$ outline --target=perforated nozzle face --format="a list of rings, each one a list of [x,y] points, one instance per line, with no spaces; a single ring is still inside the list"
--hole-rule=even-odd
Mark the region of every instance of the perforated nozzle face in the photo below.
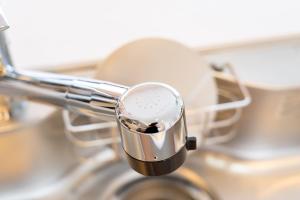
[[[116,110],[117,119],[122,140],[122,145],[128,156],[130,165],[137,171],[145,175],[159,175],[169,173],[179,167],[184,161],[186,150],[185,146],[187,139],[187,135],[183,101],[178,92],[170,86],[164,84],[151,82],[137,85],[131,88],[120,97]]]
[[[168,86],[163,84],[153,83],[144,83],[146,84],[141,84],[129,89],[129,91],[120,98],[118,109],[118,116],[121,121],[122,125],[128,127],[131,131],[141,133],[156,133],[167,130],[171,127],[181,118],[183,111],[183,102],[178,93],[173,89]]]

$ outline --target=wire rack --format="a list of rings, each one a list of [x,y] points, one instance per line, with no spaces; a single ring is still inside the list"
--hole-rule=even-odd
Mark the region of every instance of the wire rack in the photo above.
[[[216,79],[218,92],[218,103],[204,108],[196,108],[188,111],[187,115],[204,116],[197,124],[193,124],[190,126],[196,126],[201,127],[201,131],[197,133],[201,142],[201,145],[210,145],[229,141],[236,135],[236,125],[241,116],[243,107],[244,108],[251,103],[251,98],[247,88],[242,84],[233,67],[228,63],[219,65],[211,64],[211,67],[214,72],[214,78]],[[92,147],[100,147],[108,145],[112,145],[117,150],[117,146],[120,142],[120,136],[119,136],[116,122],[99,121],[75,112],[64,110],[62,113],[66,131],[65,132],[68,139],[76,146],[85,148]],[[209,120],[213,118],[215,120]]]

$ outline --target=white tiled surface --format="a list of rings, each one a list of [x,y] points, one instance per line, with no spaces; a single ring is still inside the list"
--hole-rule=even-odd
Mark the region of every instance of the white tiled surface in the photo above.
[[[172,38],[192,46],[201,46],[273,36],[300,33],[300,5],[297,0],[274,1],[270,0],[255,0],[249,1],[229,0],[225,1],[205,0],[184,1],[180,0],[154,0],[150,1],[132,0],[122,1],[113,0],[107,1],[89,0],[0,0],[4,11],[10,23],[11,27],[8,33],[11,48],[16,65],[20,67],[29,67],[46,66],[92,60],[105,56],[114,49],[129,40],[150,36],[158,36]]]

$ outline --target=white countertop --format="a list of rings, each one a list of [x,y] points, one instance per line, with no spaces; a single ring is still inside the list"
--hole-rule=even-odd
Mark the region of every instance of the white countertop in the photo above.
[[[242,1],[236,0],[218,1],[214,0],[190,1],[169,0],[161,1],[156,0],[148,1],[131,0],[127,1],[121,1],[113,0],[109,1],[89,0],[84,1],[58,0],[0,0],[3,9],[11,27],[7,32],[14,61],[17,67],[39,67],[79,62],[99,59],[105,56],[119,46],[127,41],[143,37],[158,36],[176,39],[190,46],[202,46],[213,45],[237,41],[245,41],[259,38],[263,38],[300,33],[300,5],[298,0],[273,1],[269,0],[263,0]]]

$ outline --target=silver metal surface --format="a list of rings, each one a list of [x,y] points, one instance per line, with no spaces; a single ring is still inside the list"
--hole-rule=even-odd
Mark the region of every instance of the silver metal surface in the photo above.
[[[239,128],[234,140],[223,145],[214,145],[201,150],[194,154],[190,155],[185,165],[198,175],[205,184],[209,186],[207,190],[216,193],[220,199],[241,200],[239,199],[250,200],[279,200],[284,199],[299,200],[300,166],[299,154],[300,154],[298,134],[295,131],[292,138],[290,133],[286,133],[284,127],[289,125],[290,119],[297,117],[297,109],[290,109],[290,104],[294,108],[297,103],[297,98],[289,98],[292,96],[297,96],[298,92],[293,95],[292,91],[286,91],[270,90],[256,85],[248,88],[253,99],[251,106],[243,112],[243,117],[239,124]],[[114,165],[108,165],[106,170],[95,170],[87,171],[80,177],[73,175],[78,178],[76,184],[71,187],[67,187],[71,192],[70,199],[98,199],[110,186],[111,181],[120,178],[120,173],[127,173],[130,169],[126,163],[122,162],[122,167]],[[258,128],[266,125],[264,122],[269,120],[267,113],[273,112],[275,106],[264,107],[275,99],[274,104],[279,105],[281,111],[296,111],[291,113],[293,115],[275,115],[276,119],[284,117],[282,123],[275,126],[282,127],[281,133],[277,132],[274,137],[270,138],[271,132],[265,132]],[[222,85],[224,91],[232,91],[239,94],[239,90],[236,86],[234,82],[229,79],[219,76],[218,85]],[[49,192],[47,196],[50,199],[60,199],[49,190],[42,190]],[[60,188],[61,184],[57,185],[56,189],[62,193],[65,191],[65,187]],[[53,132],[60,132],[56,123],[53,123]],[[45,125],[53,120],[49,120],[41,126],[41,130],[47,129]],[[287,101],[279,100],[286,98],[296,103],[283,103]],[[18,195],[19,199],[22,199],[16,190],[9,194]],[[254,118],[258,118],[253,123],[249,124]],[[62,120],[56,116],[55,121]],[[71,179],[67,179],[69,185],[72,181]],[[41,195],[39,199],[45,198],[45,195]],[[99,156],[99,166],[101,164],[100,158],[104,158]],[[153,188],[153,192],[161,192]],[[292,128],[297,130],[297,124]],[[132,172],[134,178],[138,175]],[[191,179],[197,175],[192,174]],[[177,185],[176,181],[171,184]],[[175,190],[176,187],[169,186]],[[39,117],[40,113],[34,117]],[[261,117],[260,113],[265,113]],[[61,160],[62,164],[66,160]],[[94,164],[94,169],[98,169]],[[90,164],[94,163],[92,159]],[[190,173],[184,173],[185,176]],[[274,123],[270,123],[270,127]],[[126,193],[126,187],[124,193]]]
[[[61,153],[67,151],[66,146],[61,146],[53,151],[47,151],[47,159],[39,159],[46,154],[39,151],[41,157],[32,157],[36,160],[31,163],[39,163],[49,170],[42,170],[41,176],[47,180],[56,180],[47,182],[32,182],[37,180],[37,176],[25,176],[25,181],[13,183],[8,191],[7,181],[1,186],[0,199],[96,199],[108,195],[113,198],[125,198],[132,199],[135,190],[139,190],[136,197],[152,197],[147,192],[149,188],[158,198],[169,197],[164,195],[167,191],[180,197],[186,198],[193,197],[195,191],[198,195],[193,199],[209,199],[217,195],[220,199],[241,200],[279,200],[283,199],[298,200],[300,195],[300,175],[299,120],[299,87],[287,88],[272,88],[259,85],[248,85],[253,101],[247,109],[243,109],[242,119],[239,111],[231,121],[238,122],[235,137],[230,141],[226,138],[226,143],[221,145],[213,145],[201,148],[198,152],[190,155],[184,167],[174,173],[181,173],[179,178],[169,182],[162,180],[150,181],[129,170],[126,162],[121,162],[120,167],[110,163],[114,156],[112,152],[108,151],[78,166],[69,160],[71,156],[67,153]],[[48,118],[40,125],[38,130],[28,130],[29,133],[40,134],[44,132],[53,134],[53,132],[58,134],[52,147],[67,142],[62,136],[61,118],[57,115],[52,118]],[[231,80],[218,75],[218,81],[225,91],[232,90],[236,92],[235,84]],[[195,179],[200,184],[196,191],[190,188],[191,183],[195,183]],[[105,169],[101,171],[98,167],[107,162],[111,164]],[[7,151],[10,156],[21,149],[21,145],[13,151]],[[247,98],[238,105],[242,108],[247,102]],[[181,185],[182,179],[189,180],[188,184]],[[235,108],[231,103],[223,109]],[[33,117],[38,117],[45,113],[39,112]],[[12,134],[23,133],[15,129]],[[59,170],[59,175],[53,174],[54,170]],[[62,156],[58,158],[50,153]],[[68,173],[75,167],[74,173]],[[216,124],[220,126],[228,123],[222,123]],[[33,146],[36,151],[38,146]],[[51,159],[56,158],[55,163]],[[30,187],[32,183],[35,187]],[[40,186],[50,186],[44,188]],[[23,193],[27,189],[28,193]],[[35,170],[30,172],[39,172]],[[3,129],[7,130],[3,125]],[[72,176],[64,176],[67,174]]]
[[[74,188],[75,192],[79,199],[89,199],[94,200],[98,199],[115,200],[131,200],[136,199],[151,200],[155,199],[174,200],[216,200],[221,199],[216,192],[210,185],[208,181],[203,178],[200,173],[192,168],[193,166],[189,164],[182,167],[170,175],[157,177],[144,177],[130,170],[127,164],[122,159],[113,164],[102,168],[99,173],[93,173],[92,171],[90,178],[85,180],[76,188]],[[189,157],[186,163],[191,163]]]
[[[185,125],[184,106],[183,101],[177,91],[167,85],[158,83],[143,83],[129,89],[123,94],[119,100],[116,111],[123,147],[126,152],[133,157],[139,160],[148,161],[158,161],[166,159],[177,153],[186,143],[187,130]]]
[[[295,154],[299,153],[299,136],[300,128],[299,123],[300,90],[299,79],[297,76],[299,69],[299,46],[300,38],[299,37],[287,37],[276,40],[264,41],[242,44],[230,45],[225,48],[218,48],[199,51],[209,62],[218,63],[230,62],[241,75],[241,79],[247,87],[252,98],[251,104],[243,109],[241,117],[236,128],[236,133],[234,138],[223,145],[216,145],[213,149],[218,149],[225,153],[235,155],[247,159],[268,159]],[[220,73],[220,76],[216,76],[219,89],[220,87],[225,91],[231,91],[237,94],[238,92],[232,77]]]
[[[0,92],[9,96],[21,97],[42,102],[56,105],[71,109],[75,109],[86,114],[91,114],[103,117],[102,118],[111,120],[115,118],[115,107],[119,96],[127,90],[128,87],[112,83],[88,79],[83,79],[76,77],[59,75],[55,74],[29,71],[18,71],[9,66],[4,67],[5,73],[1,76]]]
[[[289,89],[267,88],[261,87],[258,85],[249,85],[248,88],[253,100],[249,106],[243,110],[243,114],[240,119],[236,128],[237,133],[233,139],[222,145],[217,145],[214,148],[224,152],[224,153],[231,154],[248,159],[267,159],[294,154],[300,151],[300,147],[298,143],[300,139],[299,131],[300,131],[299,119],[300,113],[299,111],[300,87],[294,87]],[[234,88],[232,80],[224,77],[218,81],[222,86],[222,87],[227,89]]]
[[[77,184],[93,170],[107,164],[113,163],[116,157],[113,150],[108,148],[103,148],[99,149],[92,155],[88,159],[82,160],[81,155],[79,153],[64,135],[64,126],[61,117],[61,112],[51,107],[34,103],[27,103],[26,108],[20,121],[11,121],[7,124],[1,124],[0,129],[0,158],[1,162],[0,169],[0,199],[11,200],[42,200],[46,199],[65,200],[72,196],[72,189]]]
[[[124,173],[119,176],[119,178],[112,180],[108,187],[100,197],[100,199],[130,200],[151,200],[155,199],[174,200],[217,200],[218,198],[204,180],[196,173],[188,168],[182,167],[174,174],[170,176],[159,177],[151,178],[144,178],[137,174],[128,170]]]

